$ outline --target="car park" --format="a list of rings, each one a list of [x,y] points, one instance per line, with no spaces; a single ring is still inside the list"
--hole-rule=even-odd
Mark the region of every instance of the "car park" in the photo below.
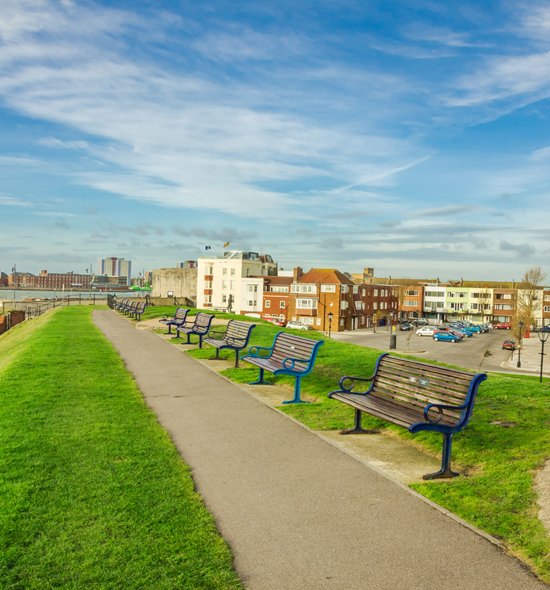
[[[516,344],[515,340],[511,339],[506,339],[508,340],[504,340],[502,345],[502,349],[514,351],[516,348]]]
[[[433,339],[436,341],[449,341],[455,343],[460,341],[462,339],[458,335],[450,331],[438,330],[433,334]]]
[[[420,327],[416,331],[416,335],[421,336],[433,336],[436,330],[436,328],[432,326],[426,326],[428,325]]]
[[[295,321],[291,321],[286,324],[287,328],[299,330],[312,330],[312,327],[308,325]]]
[[[460,325],[458,324],[452,323],[454,324],[450,324],[450,328],[452,331],[460,333],[467,337],[472,337],[474,334],[474,332],[468,328]]]

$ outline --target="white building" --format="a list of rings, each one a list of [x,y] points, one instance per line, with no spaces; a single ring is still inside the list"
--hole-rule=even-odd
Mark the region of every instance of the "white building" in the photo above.
[[[202,257],[198,259],[197,270],[197,308],[202,309],[230,310],[236,313],[252,313],[260,315],[263,307],[263,276],[273,276],[277,274],[277,265],[269,255],[240,251],[227,251],[220,257]]]

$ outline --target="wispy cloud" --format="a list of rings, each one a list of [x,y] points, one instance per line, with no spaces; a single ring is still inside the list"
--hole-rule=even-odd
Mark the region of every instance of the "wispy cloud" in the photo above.
[[[24,207],[25,208],[34,206],[30,202],[17,198],[13,197],[0,195],[0,206]]]

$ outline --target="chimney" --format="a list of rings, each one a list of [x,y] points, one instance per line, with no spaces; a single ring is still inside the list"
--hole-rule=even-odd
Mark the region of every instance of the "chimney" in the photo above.
[[[302,267],[295,267],[293,270],[293,281],[296,282],[300,280],[303,275],[303,271]]]

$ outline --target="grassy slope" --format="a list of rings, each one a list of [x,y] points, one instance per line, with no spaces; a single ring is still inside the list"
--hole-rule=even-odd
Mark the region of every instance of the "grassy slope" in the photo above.
[[[537,516],[538,511],[533,483],[535,474],[550,455],[550,382],[546,379],[541,386],[537,378],[518,375],[491,374],[488,380],[481,385],[472,420],[466,429],[454,438],[453,461],[470,476],[412,486],[422,494],[482,529],[501,539],[518,554],[531,564],[546,581],[550,581],[550,540]],[[330,340],[316,332],[295,332],[304,336],[324,339],[314,372],[303,380],[303,397],[317,401],[313,404],[284,406],[279,408],[314,429],[323,430],[352,427],[353,411],[343,404],[327,399],[326,394],[337,387],[338,379],[343,375],[370,375],[380,351]],[[413,436],[372,417],[364,416],[365,427],[390,428],[405,438],[417,442],[439,456],[441,451],[441,434],[423,433]],[[281,328],[259,320],[250,340],[253,345],[271,345],[274,336]],[[243,368],[226,370],[223,374],[238,382],[250,382],[257,377],[257,368]],[[148,309],[149,318],[173,312],[172,308]],[[210,358],[213,350],[207,348],[188,353],[199,358]],[[292,386],[292,378],[280,377],[272,380]],[[234,353],[222,352],[221,356],[229,357]],[[229,317],[224,314],[215,314],[219,317]]]
[[[0,372],[0,587],[5,588],[202,588],[242,588],[232,568],[231,554],[194,489],[192,479],[168,437],[145,406],[137,388],[115,352],[91,323],[89,308],[65,308],[45,318],[18,326],[0,338],[0,359],[10,357]]]

